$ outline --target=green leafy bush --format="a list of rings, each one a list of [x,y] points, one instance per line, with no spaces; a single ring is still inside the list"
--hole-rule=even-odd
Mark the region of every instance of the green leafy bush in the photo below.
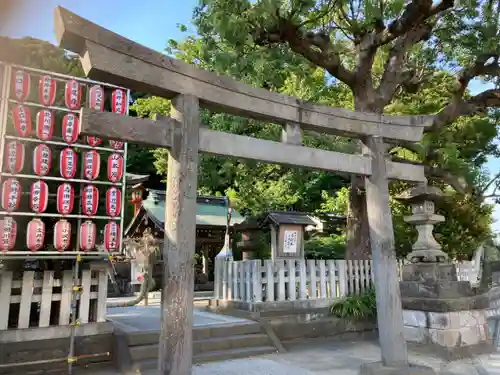
[[[353,322],[375,320],[376,316],[376,298],[375,289],[373,288],[360,295],[348,296],[343,298],[333,304],[330,308],[331,315]]]
[[[304,247],[305,257],[308,259],[343,259],[345,252],[345,235],[332,234],[328,236],[322,237],[314,237],[306,241]]]

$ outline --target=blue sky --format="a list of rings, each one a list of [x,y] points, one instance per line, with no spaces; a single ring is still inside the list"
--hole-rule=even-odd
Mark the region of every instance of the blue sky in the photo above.
[[[56,6],[60,5],[85,18],[141,44],[158,51],[163,51],[169,38],[179,40],[187,36],[176,28],[178,23],[188,25],[188,31],[194,34],[194,29],[190,24],[193,8],[197,5],[197,0],[143,0],[137,1],[123,0],[16,0],[20,4],[17,10],[6,24],[0,25],[0,35],[15,37],[31,36],[55,43],[52,18],[53,10]],[[488,168],[493,174],[500,170],[500,160],[490,160]],[[494,216],[496,220],[493,228],[500,233],[500,209],[497,205]],[[479,82],[474,82],[470,87],[473,92],[483,91],[486,87]]]

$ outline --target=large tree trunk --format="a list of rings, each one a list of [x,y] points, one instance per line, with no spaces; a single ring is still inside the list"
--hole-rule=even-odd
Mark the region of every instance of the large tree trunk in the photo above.
[[[345,259],[352,260],[366,260],[371,258],[371,253],[369,233],[369,228],[367,218],[366,202],[364,184],[364,177],[356,176],[351,176],[351,185],[349,189],[347,220],[346,230],[347,238],[346,250],[345,255]]]
[[[365,192],[365,182],[364,177],[353,175],[351,178],[351,184],[349,189],[347,218],[346,229],[346,246],[345,259],[352,260],[366,260],[371,259],[371,252]],[[373,105],[374,99],[368,97],[370,90],[361,89],[358,93],[354,92],[354,98],[355,110],[360,111],[381,113],[383,110]],[[357,141],[357,152],[363,153],[364,144],[360,141]]]

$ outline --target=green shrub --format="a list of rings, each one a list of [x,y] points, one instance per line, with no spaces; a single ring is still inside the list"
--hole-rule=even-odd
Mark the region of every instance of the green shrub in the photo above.
[[[322,237],[315,237],[308,239],[305,243],[304,247],[305,257],[308,259],[343,259],[345,252],[345,235],[332,234],[328,236]]]
[[[348,296],[334,302],[330,308],[331,315],[353,322],[376,320],[376,300],[375,289],[373,288],[360,295]]]

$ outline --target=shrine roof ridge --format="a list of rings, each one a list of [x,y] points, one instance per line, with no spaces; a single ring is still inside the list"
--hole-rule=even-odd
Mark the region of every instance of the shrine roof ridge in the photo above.
[[[61,7],[57,7],[54,13],[55,33],[59,46],[80,55],[85,72],[90,77],[161,97],[172,98],[179,94],[190,94],[199,98],[201,106],[209,109],[280,124],[297,123],[305,130],[352,137],[379,136],[387,140],[416,142],[422,138],[424,128],[431,125],[429,116],[392,116],[354,111],[306,102],[297,98],[254,87],[227,77],[222,77],[172,58],[127,39],[95,24]]]

